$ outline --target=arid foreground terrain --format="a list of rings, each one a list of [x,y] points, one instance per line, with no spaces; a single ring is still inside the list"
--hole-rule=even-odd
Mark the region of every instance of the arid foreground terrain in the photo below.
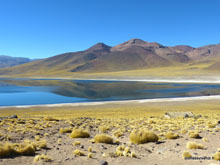
[[[0,137],[1,141],[0,146],[0,164],[10,165],[19,164],[25,165],[30,164],[86,164],[90,165],[101,164],[135,164],[158,164],[218,164],[220,159],[220,138],[219,134],[220,130],[220,107],[219,100],[204,100],[202,101],[189,101],[150,103],[110,103],[99,105],[89,106],[85,105],[81,106],[49,107],[6,108],[1,108],[0,113],[0,117],[18,115],[7,118],[1,118],[0,125]],[[163,115],[167,112],[193,112],[195,116],[190,117],[167,118]]]

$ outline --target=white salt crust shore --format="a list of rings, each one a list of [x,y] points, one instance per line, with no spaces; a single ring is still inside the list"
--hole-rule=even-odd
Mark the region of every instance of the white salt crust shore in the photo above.
[[[22,108],[39,107],[55,107],[72,106],[91,106],[107,104],[119,104],[136,103],[149,103],[166,102],[174,102],[191,101],[209,100],[220,100],[220,95],[216,95],[214,96],[199,96],[191,97],[173,98],[167,98],[155,99],[151,99],[133,100],[115,101],[108,101],[92,102],[74,103],[70,103],[52,104],[34,105],[15,106],[4,106],[0,107],[0,109],[3,108]]]
[[[49,79],[58,80],[83,80],[106,81],[124,81],[141,82],[146,82],[163,83],[193,83],[216,84],[220,84],[220,77],[203,77],[185,78],[181,77],[177,78],[172,78],[168,79],[166,78],[162,79],[156,78],[151,78],[151,77],[143,79],[129,78],[85,78],[87,79],[81,78],[58,78],[60,77],[53,78],[49,78],[36,77],[26,78],[28,79],[32,79],[51,80]]]

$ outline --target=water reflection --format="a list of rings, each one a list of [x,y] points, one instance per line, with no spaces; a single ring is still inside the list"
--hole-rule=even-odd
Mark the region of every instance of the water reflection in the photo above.
[[[23,105],[42,104],[65,103],[77,102],[94,101],[105,101],[118,100],[141,99],[163,98],[176,97],[196,96],[207,95],[215,95],[220,94],[220,85],[198,84],[157,83],[133,82],[102,81],[75,80],[49,80],[17,79],[0,79],[0,106],[7,105]],[[25,96],[25,93],[28,93],[28,97]]]

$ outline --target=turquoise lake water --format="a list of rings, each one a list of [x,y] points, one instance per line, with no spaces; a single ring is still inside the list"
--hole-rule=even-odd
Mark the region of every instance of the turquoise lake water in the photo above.
[[[29,79],[8,79],[0,78],[0,106],[32,105],[46,104],[69,103],[83,102],[106,101],[132,100],[141,99],[169,98],[180,97],[206,96],[209,95],[220,95],[220,84],[195,84],[173,83],[155,83],[116,81],[104,81],[82,80],[63,80]]]

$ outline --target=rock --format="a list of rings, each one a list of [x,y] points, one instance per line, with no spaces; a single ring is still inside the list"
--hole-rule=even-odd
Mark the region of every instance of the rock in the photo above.
[[[0,122],[2,122],[2,120],[7,119],[14,119],[19,117],[16,115],[11,115],[13,116],[5,117],[0,117]]]
[[[164,117],[169,118],[173,118],[182,117],[187,118],[191,117],[195,117],[195,115],[191,112],[168,112],[166,113],[165,113]]]
[[[104,160],[100,161],[99,165],[108,165],[108,162]]]
[[[18,116],[17,115],[13,115],[7,118],[12,119],[18,118]]]
[[[220,125],[219,124],[214,127],[216,128],[220,128]]]

